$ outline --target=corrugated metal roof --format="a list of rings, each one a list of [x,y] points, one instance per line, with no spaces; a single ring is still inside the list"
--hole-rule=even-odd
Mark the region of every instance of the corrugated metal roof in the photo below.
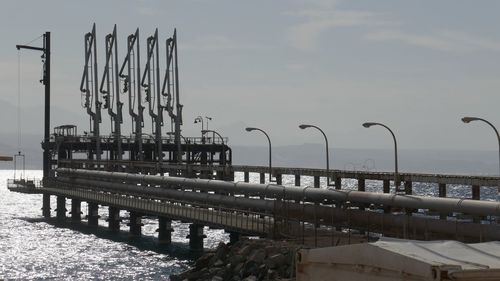
[[[464,270],[493,269],[500,269],[500,242],[489,242],[473,244],[466,244],[456,241],[422,241],[406,240],[387,238],[383,238],[371,245],[433,265],[439,266],[444,265],[454,265],[459,266]]]

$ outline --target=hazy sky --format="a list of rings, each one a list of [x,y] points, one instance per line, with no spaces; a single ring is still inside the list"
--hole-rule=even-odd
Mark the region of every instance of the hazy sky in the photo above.
[[[104,54],[104,36],[112,30],[113,24],[118,24],[120,55],[123,59],[127,35],[140,27],[144,51],[146,38],[158,27],[163,42],[177,27],[179,48],[181,99],[184,106],[184,136],[198,135],[200,127],[192,121],[199,114],[213,117],[210,127],[229,137],[231,144],[266,144],[263,135],[244,132],[244,126],[256,126],[268,131],[275,144],[323,143],[322,135],[312,130],[301,131],[297,126],[302,122],[315,124],[325,129],[332,147],[359,148],[392,148],[391,136],[381,127],[366,129],[360,125],[366,121],[384,122],[395,131],[402,149],[465,149],[496,150],[497,144],[493,131],[483,123],[463,124],[459,119],[465,115],[484,117],[500,127],[499,107],[500,103],[500,1],[402,1],[398,0],[360,1],[236,1],[232,0],[134,1],[68,1],[4,0],[0,9],[0,82],[2,86],[0,100],[4,105],[17,104],[18,55],[14,44],[26,43],[46,31],[52,31],[53,58],[52,65],[53,105],[67,111],[66,115],[54,116],[52,126],[63,123],[77,123],[87,131],[88,122],[80,103],[79,85],[83,66],[83,35],[91,29],[93,21],[97,24],[99,55]],[[21,54],[22,108],[31,108],[43,102],[43,88],[39,83],[41,68],[40,53],[25,51]],[[4,130],[11,130],[16,121],[14,117],[10,120],[2,120]],[[39,119],[21,122],[42,122],[41,114]],[[101,59],[99,68],[100,72],[105,62]],[[105,132],[109,126],[105,117]]]

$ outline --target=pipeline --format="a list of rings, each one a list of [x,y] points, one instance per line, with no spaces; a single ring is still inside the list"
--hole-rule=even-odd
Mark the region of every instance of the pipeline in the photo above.
[[[194,205],[199,204],[261,212],[270,214],[277,218],[285,218],[294,221],[303,221],[315,224],[319,222],[326,225],[331,225],[342,223],[351,228],[368,229],[373,232],[402,237],[405,230],[413,238],[426,240],[429,235],[438,234],[440,238],[445,237],[465,237],[483,240],[500,240],[500,225],[494,224],[479,224],[464,222],[438,220],[434,218],[402,215],[352,209],[343,209],[325,205],[318,205],[278,200],[267,200],[230,196],[205,192],[188,191],[184,190],[159,188],[151,186],[113,182],[108,182],[100,180],[73,178],[58,175],[56,184],[68,188],[82,187],[96,191],[119,192],[148,198],[167,199],[188,202]]]
[[[58,175],[73,177],[81,177],[111,181],[127,182],[156,185],[162,188],[187,189],[243,194],[251,196],[260,196],[271,198],[319,203],[331,201],[344,203],[345,202],[390,206],[411,209],[427,209],[445,213],[455,212],[481,216],[500,216],[500,203],[496,202],[451,198],[439,198],[410,195],[401,195],[370,192],[325,189],[305,187],[287,187],[271,184],[261,184],[238,182],[231,182],[216,180],[182,178],[178,177],[143,175],[115,172],[61,168],[57,168]]]

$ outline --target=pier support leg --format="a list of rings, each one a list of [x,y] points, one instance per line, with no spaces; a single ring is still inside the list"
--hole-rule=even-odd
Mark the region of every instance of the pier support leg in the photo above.
[[[335,189],[340,190],[341,190],[342,186],[342,178],[340,177],[335,177],[334,182],[335,180]]]
[[[109,230],[112,232],[119,232],[120,230],[120,221],[121,223],[120,214],[120,209],[113,207],[110,206],[109,208],[108,215],[108,220],[107,218]]]
[[[189,245],[192,250],[203,250],[203,239],[207,237],[203,233],[203,225],[195,224],[191,224],[189,227],[189,235],[186,237],[189,238]]]
[[[159,226],[158,231],[157,229],[159,242],[161,244],[170,244],[172,240],[171,237],[171,233],[174,231],[171,224],[171,219],[169,219],[165,217],[159,217]]]
[[[71,202],[71,218],[73,222],[80,222],[81,220],[81,213],[82,215],[81,208],[81,200],[79,199],[72,199]]]
[[[358,191],[360,191],[364,192],[365,190],[365,179],[363,178],[358,178]],[[361,210],[365,210],[365,207],[364,206],[360,206],[359,209]]]
[[[390,193],[390,180],[383,180],[383,193]]]
[[[383,193],[390,193],[390,180],[386,180],[388,179],[384,180],[383,181]],[[389,206],[385,206],[384,209],[384,213],[390,213],[391,207]]]
[[[363,191],[364,193],[365,189],[365,179],[361,178],[359,178],[358,181],[358,191]]]
[[[248,184],[249,180],[249,172],[248,171],[244,171],[244,182],[247,182]]]
[[[277,174],[276,177],[276,184],[278,185],[282,185],[282,176],[281,174]]]
[[[405,190],[405,194],[410,195],[412,194],[412,181],[405,181],[404,186]]]
[[[475,200],[480,200],[480,186],[478,185],[473,185],[472,188],[472,199]],[[480,223],[481,217],[476,216],[473,218],[473,222],[476,223]]]
[[[444,198],[447,196],[447,192],[446,185],[445,183],[439,183],[438,186],[439,197]],[[440,219],[445,220],[447,218],[447,214],[440,214]]]
[[[241,234],[237,232],[231,232],[233,231],[229,232],[229,236],[230,240],[229,244],[232,245],[239,241],[241,236]]]
[[[98,225],[98,217],[99,219],[98,210],[98,204],[93,202],[88,202],[88,212],[87,216],[88,222],[88,226],[97,227]]]
[[[301,178],[300,174],[296,174],[295,177],[295,186],[300,186],[301,184]]]
[[[65,207],[66,198],[63,196],[57,196],[57,203],[56,216],[58,220],[64,221],[66,217],[66,205]]]
[[[260,173],[260,177],[259,175],[260,180],[260,184],[265,184],[265,173]]]
[[[43,197],[42,213],[43,217],[48,218],[50,218],[51,214],[50,198],[50,194],[45,194],[44,192]]]
[[[130,220],[128,225],[130,228],[129,236],[133,238],[140,237],[141,235],[141,229],[143,225],[141,221],[142,219],[142,215],[138,213],[130,211]]]
[[[472,199],[475,200],[480,200],[480,186],[476,185],[473,185],[472,188]]]
[[[315,188],[319,188],[320,186],[320,177],[318,176],[314,176],[314,186]]]

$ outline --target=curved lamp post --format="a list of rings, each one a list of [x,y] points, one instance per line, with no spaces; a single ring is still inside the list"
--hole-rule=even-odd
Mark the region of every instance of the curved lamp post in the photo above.
[[[202,127],[202,131],[203,130],[205,129],[204,124],[204,120],[202,116],[197,116],[194,120],[195,125],[197,123],[201,123]]]
[[[394,142],[395,163],[395,173],[394,180],[396,188],[396,192],[400,191],[399,188],[400,185],[398,171],[398,164],[397,147],[397,143],[396,138],[392,130],[387,126],[381,123],[373,122],[367,122],[362,124],[364,126],[362,127],[368,128],[372,126],[377,126],[375,125],[381,126],[387,129],[391,134],[393,138]]]
[[[500,174],[500,136],[498,131],[494,125],[488,121],[484,119],[476,117],[463,117],[461,120],[465,123],[469,123],[472,121],[481,121],[489,125],[493,129],[496,134],[499,146],[499,176]]]
[[[206,123],[206,130],[209,130],[208,123],[209,125],[209,121],[212,121],[212,117],[206,116],[205,115]]]
[[[222,146],[221,157],[224,153],[224,146],[225,146],[224,142],[224,138],[217,132],[213,130],[202,130],[202,134],[205,134],[210,132],[216,134],[221,140]],[[224,165],[225,165],[225,154],[221,160],[221,164]]]
[[[269,146],[269,182],[272,182],[272,156],[271,145],[271,141],[267,133],[261,129],[252,127],[247,127],[245,130],[248,132],[255,131],[259,131],[263,133],[267,138]]]
[[[327,186],[330,186],[330,182],[329,163],[329,149],[328,140],[326,135],[323,130],[318,127],[314,125],[301,124],[299,127],[300,129],[313,128],[314,128],[320,131],[323,135],[325,140],[326,146],[326,162],[327,180]]]

